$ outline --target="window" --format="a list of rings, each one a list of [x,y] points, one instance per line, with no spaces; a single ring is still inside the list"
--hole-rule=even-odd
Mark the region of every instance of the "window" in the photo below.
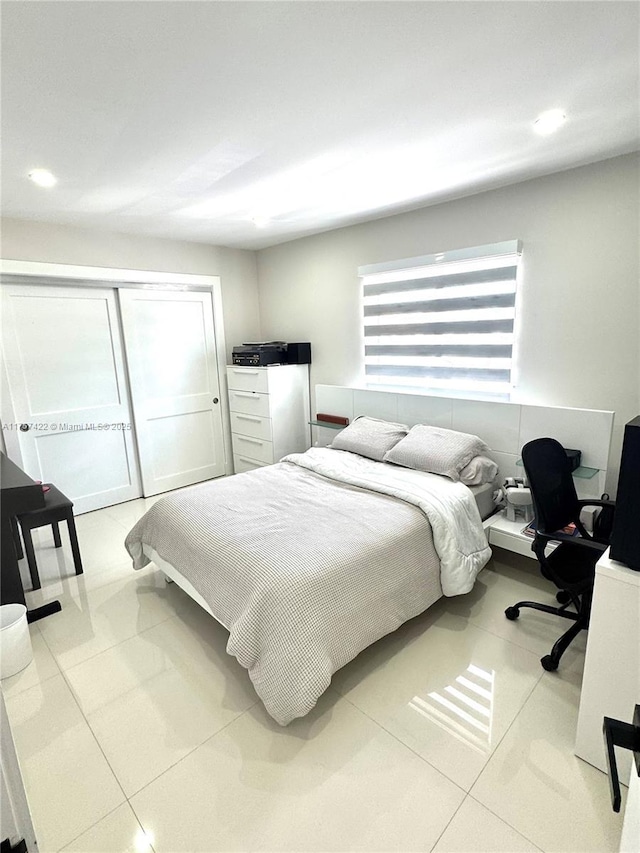
[[[517,275],[521,249],[519,241],[506,242],[382,264],[360,267],[358,271],[363,283],[365,362],[366,385],[370,387],[412,391],[420,390],[507,399],[512,387],[512,378]]]

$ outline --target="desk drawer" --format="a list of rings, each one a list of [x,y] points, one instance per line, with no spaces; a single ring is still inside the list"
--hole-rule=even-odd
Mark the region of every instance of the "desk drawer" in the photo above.
[[[230,366],[227,369],[227,377],[228,387],[230,390],[251,391],[262,393],[268,393],[268,373],[266,368]]]
[[[265,463],[242,456],[234,453],[234,471],[236,474],[260,468],[265,467]]]
[[[270,441],[233,433],[232,435],[233,453],[243,457],[269,464],[273,462],[273,446],[271,441]]]
[[[231,412],[230,415],[232,432],[239,434],[272,441],[271,419],[252,414],[245,414],[237,412]]]
[[[269,394],[266,394],[247,391],[229,390],[229,401],[230,411],[233,412],[268,418],[270,414]]]

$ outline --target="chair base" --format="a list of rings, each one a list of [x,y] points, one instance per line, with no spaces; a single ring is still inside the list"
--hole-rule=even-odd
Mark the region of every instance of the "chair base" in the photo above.
[[[561,657],[575,637],[583,630],[587,630],[589,623],[589,602],[584,597],[580,598],[572,596],[568,591],[562,591],[561,599],[569,599],[559,607],[528,601],[521,601],[505,610],[505,615],[510,621],[519,618],[521,608],[525,607],[569,619],[574,623],[555,643],[550,654],[541,657],[541,664],[546,671],[554,671],[558,669]],[[566,609],[571,603],[577,608],[577,613]]]

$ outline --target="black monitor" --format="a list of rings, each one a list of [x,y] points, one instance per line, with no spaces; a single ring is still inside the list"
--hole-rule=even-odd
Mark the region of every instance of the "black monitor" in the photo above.
[[[622,563],[634,570],[640,571],[640,416],[637,416],[625,426],[614,522],[610,543],[610,555],[612,559]]]

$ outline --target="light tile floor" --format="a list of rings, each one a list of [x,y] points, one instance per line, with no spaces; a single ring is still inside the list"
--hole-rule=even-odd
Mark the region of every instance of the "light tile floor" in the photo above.
[[[469,595],[442,601],[370,648],[335,676],[331,688],[309,716],[281,729],[263,711],[245,671],[225,651],[227,633],[175,585],[168,585],[153,567],[134,573],[122,545],[126,532],[155,499],[143,499],[78,517],[78,529],[86,574],[75,578],[65,533],[62,551],[55,549],[48,529],[35,535],[43,589],[27,596],[31,606],[59,597],[64,610],[31,626],[34,660],[29,667],[2,684],[42,851],[157,851],[428,851],[617,851],[622,819],[610,810],[607,777],[572,754],[586,637],[580,637],[566,653],[559,673],[544,673],[538,660],[561,630],[556,619],[530,610],[516,623],[504,619],[504,607],[522,598],[553,600],[533,561],[498,551]]]

